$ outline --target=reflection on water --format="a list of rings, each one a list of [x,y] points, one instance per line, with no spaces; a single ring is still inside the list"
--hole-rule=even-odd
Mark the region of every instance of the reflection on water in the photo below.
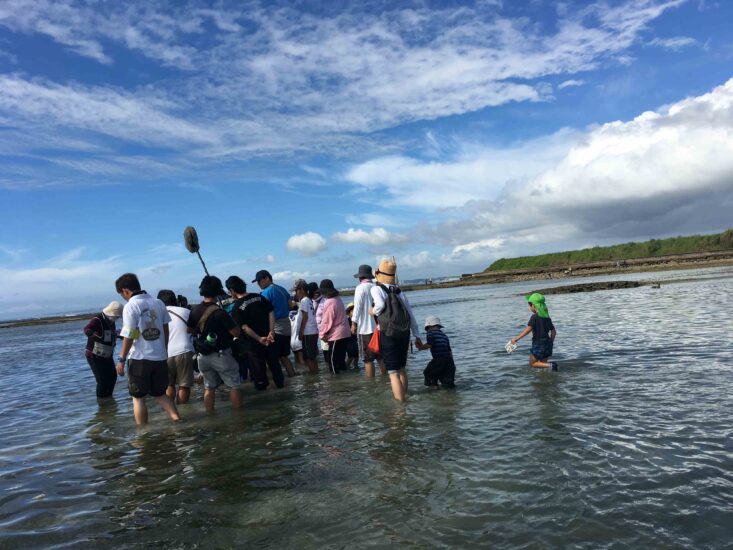
[[[246,544],[272,548],[409,544],[419,547],[499,546],[722,547],[729,544],[733,489],[733,427],[730,396],[733,389],[733,325],[720,297],[733,292],[731,269],[701,271],[704,278],[690,283],[691,272],[634,275],[641,279],[665,279],[660,289],[643,288],[547,297],[559,333],[556,352],[560,373],[534,372],[526,366],[527,343],[511,356],[502,351],[506,341],[525,325],[529,313],[519,293],[533,289],[531,283],[413,292],[410,297],[419,318],[438,313],[453,344],[458,371],[456,392],[425,389],[421,373],[429,357],[426,351],[409,356],[410,400],[406,407],[394,401],[386,379],[365,380],[359,374],[298,376],[285,391],[245,392],[245,409],[233,412],[223,399],[217,415],[204,415],[199,387],[193,404],[180,407],[186,422],[173,424],[154,406],[149,427],[135,428],[124,380],[116,388],[115,399],[98,406],[92,376],[84,360],[80,322],[0,331],[0,413],[4,420],[0,458],[0,546],[4,548],[62,545],[98,546],[107,541],[118,546],[228,547]]]

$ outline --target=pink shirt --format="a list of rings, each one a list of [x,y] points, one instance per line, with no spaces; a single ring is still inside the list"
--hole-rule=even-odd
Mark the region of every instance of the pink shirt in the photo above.
[[[321,340],[325,340],[329,342],[347,338],[351,336],[350,326],[344,305],[341,299],[336,297],[326,299],[322,307],[322,316],[321,323],[319,327],[319,336]]]

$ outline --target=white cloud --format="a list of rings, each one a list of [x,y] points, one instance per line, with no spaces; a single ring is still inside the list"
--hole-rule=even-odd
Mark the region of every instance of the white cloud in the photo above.
[[[570,87],[577,87],[582,86],[586,83],[585,82],[584,80],[574,79],[570,79],[564,81],[557,86],[557,89],[560,90]]]
[[[646,112],[627,122],[618,121],[591,128],[571,146],[563,156],[551,166],[519,184],[509,182],[497,196],[490,200],[474,202],[466,209],[464,217],[433,227],[434,239],[470,247],[454,249],[453,254],[471,252],[472,245],[485,239],[506,239],[506,249],[522,242],[531,246],[543,241],[606,239],[722,230],[728,225],[729,211],[733,204],[733,78],[705,95],[682,100],[653,112]]]
[[[491,239],[485,239],[456,246],[452,249],[451,254],[443,255],[442,260],[453,262],[480,261],[496,257],[497,253],[501,250],[505,242],[504,239],[496,238]]]
[[[404,221],[399,220],[396,216],[377,212],[367,212],[369,213],[354,214],[350,214],[346,216],[345,220],[347,224],[355,225],[368,226],[372,227],[376,226],[383,227],[392,227],[405,225]]]
[[[326,249],[326,241],[320,234],[313,232],[307,232],[305,233],[291,236],[287,241],[286,246],[288,250],[300,253],[305,256],[313,256]]]
[[[658,47],[674,51],[680,50],[684,48],[698,45],[698,41],[693,38],[684,36],[676,36],[678,37],[662,38],[656,38],[650,41],[649,45]]]
[[[291,284],[297,279],[304,279],[308,281],[313,280],[322,276],[318,273],[314,273],[309,271],[302,271],[285,270],[281,271],[278,271],[273,274],[273,281],[280,281],[280,284],[287,286]]]
[[[682,0],[629,1],[615,4],[596,3],[579,10],[559,10],[552,34],[528,18],[508,17],[497,3],[481,3],[471,7],[432,9],[425,7],[389,7],[375,13],[347,3],[318,16],[287,6],[223,3],[207,10],[194,3],[78,3],[67,0],[7,0],[0,5],[0,25],[19,33],[44,35],[78,55],[109,65],[115,49],[124,48],[178,71],[136,89],[122,90],[110,86],[33,80],[21,75],[4,75],[0,81],[0,123],[17,129],[12,140],[30,149],[47,140],[50,126],[55,134],[70,137],[66,150],[73,150],[80,130],[177,152],[179,157],[170,161],[171,169],[192,156],[210,163],[297,150],[326,151],[361,151],[378,146],[361,135],[406,123],[466,113],[511,102],[540,101],[549,96],[544,77],[593,70],[608,62],[617,63],[650,22]],[[108,168],[138,175],[139,169],[119,164]],[[104,167],[86,161],[75,168],[81,171]],[[107,143],[113,151],[121,150],[122,144]]]
[[[382,245],[403,243],[407,241],[408,237],[402,234],[390,232],[381,227],[377,227],[368,232],[362,229],[349,228],[346,232],[337,232],[331,238],[331,240],[338,243],[353,244],[365,244],[375,246],[382,246]]]
[[[557,163],[566,153],[578,137],[578,131],[562,130],[552,135],[532,140],[510,147],[500,148],[472,143],[459,144],[460,149],[453,159],[441,161],[427,161],[401,156],[380,157],[355,166],[348,171],[344,178],[368,191],[377,189],[388,192],[393,204],[425,208],[431,210],[439,208],[458,207],[472,200],[484,200],[496,198],[507,183],[513,181],[520,182],[537,175]]]

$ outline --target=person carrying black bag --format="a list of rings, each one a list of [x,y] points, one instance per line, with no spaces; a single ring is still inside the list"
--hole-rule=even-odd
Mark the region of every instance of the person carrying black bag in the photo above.
[[[193,309],[188,321],[189,332],[194,336],[194,347],[198,357],[198,367],[204,379],[204,403],[207,411],[212,412],[214,408],[216,390],[222,383],[230,388],[230,400],[234,409],[240,408],[242,403],[240,385],[239,365],[232,355],[232,343],[235,337],[239,337],[241,330],[228,314],[218,306],[216,297],[224,292],[221,281],[218,277],[206,275],[202,280],[199,289],[204,301]]]

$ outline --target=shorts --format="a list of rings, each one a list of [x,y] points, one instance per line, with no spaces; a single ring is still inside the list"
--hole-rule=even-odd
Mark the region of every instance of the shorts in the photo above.
[[[397,372],[406,367],[410,338],[409,336],[401,338],[390,337],[380,334],[380,345],[382,356],[387,372]]]
[[[361,349],[362,357],[365,362],[372,362],[376,359],[382,359],[382,354],[376,354],[369,349],[369,343],[374,333],[369,334],[359,334],[359,344]]]
[[[454,388],[455,384],[454,380],[455,376],[455,365],[452,357],[439,357],[431,360],[423,372],[424,376],[424,382],[426,386],[437,386],[439,381],[444,388]]]
[[[132,397],[140,398],[148,395],[159,397],[165,394],[168,384],[168,370],[166,360],[155,361],[142,359],[128,359],[128,384],[129,392]]]
[[[318,334],[313,334],[309,335],[304,335],[303,344],[303,349],[304,355],[306,359],[313,360],[317,359],[318,355]]]
[[[232,355],[231,349],[227,349],[222,351],[199,356],[198,362],[199,370],[203,376],[204,380],[204,387],[207,389],[215,389],[223,384],[234,389],[239,388],[240,384],[239,365]]]
[[[291,335],[275,334],[275,341],[269,346],[273,346],[277,351],[278,357],[286,357],[290,355],[291,349],[290,345]]]
[[[545,341],[534,343],[533,341],[530,352],[535,358],[540,361],[543,361],[552,356],[553,352],[553,343],[550,339]]]
[[[180,387],[189,388],[193,385],[193,370],[194,362],[193,360],[194,352],[185,352],[167,359],[168,377],[169,378],[168,385],[171,386],[179,385]]]

